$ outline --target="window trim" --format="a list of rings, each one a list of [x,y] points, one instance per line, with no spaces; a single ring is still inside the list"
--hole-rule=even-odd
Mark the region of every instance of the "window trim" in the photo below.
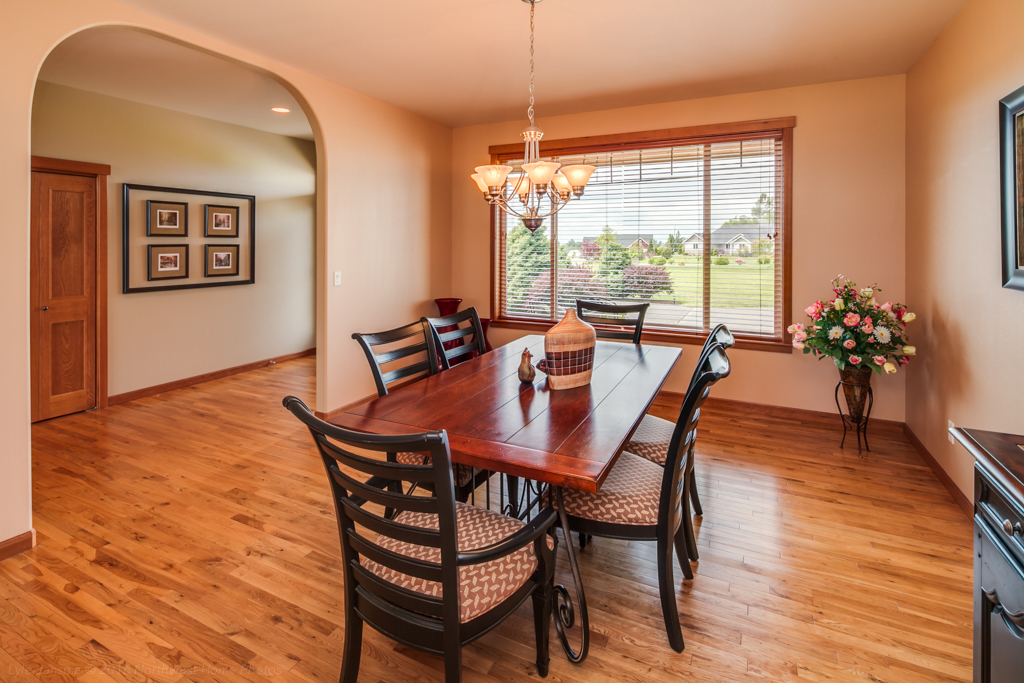
[[[540,156],[559,156],[626,149],[638,149],[719,141],[723,136],[731,140],[747,136],[756,138],[768,133],[781,134],[783,165],[783,201],[782,232],[783,241],[782,306],[783,333],[781,342],[735,332],[736,348],[784,353],[793,353],[792,336],[786,329],[792,320],[793,129],[796,125],[796,116],[745,121],[556,140],[541,140]],[[549,330],[556,322],[500,316],[500,274],[497,263],[499,230],[498,209],[492,206],[490,213],[490,305],[491,325],[495,327],[537,331]],[[658,330],[644,331],[642,341],[696,344],[704,344],[704,333]],[[489,146],[491,164],[522,156],[522,142]]]

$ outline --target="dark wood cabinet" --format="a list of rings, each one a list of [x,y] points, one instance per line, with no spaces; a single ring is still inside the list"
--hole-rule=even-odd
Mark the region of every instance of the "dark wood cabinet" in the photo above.
[[[1024,478],[1024,437],[976,430],[956,429],[953,434],[975,456],[974,582],[974,683],[1020,683],[1024,678]]]

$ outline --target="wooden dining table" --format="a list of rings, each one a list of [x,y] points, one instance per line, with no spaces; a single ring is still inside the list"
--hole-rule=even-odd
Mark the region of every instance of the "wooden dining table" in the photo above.
[[[682,354],[677,347],[597,341],[592,379],[588,385],[560,391],[550,390],[546,376],[539,372],[532,383],[521,383],[517,375],[523,350],[528,348],[536,360],[544,356],[544,336],[531,334],[434,375],[412,383],[333,417],[328,421],[348,429],[383,434],[405,434],[436,430],[447,431],[453,462],[548,485],[557,505],[563,487],[597,493]],[[575,619],[569,593],[562,585],[555,588],[561,604],[557,611],[556,628],[569,660],[579,663],[586,658],[589,644],[589,621],[581,578],[565,515],[559,504],[561,522],[579,609],[582,634],[580,650],[570,647],[565,630],[573,627]]]

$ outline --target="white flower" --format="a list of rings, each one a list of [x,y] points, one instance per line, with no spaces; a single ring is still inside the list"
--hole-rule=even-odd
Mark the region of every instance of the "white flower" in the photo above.
[[[834,326],[829,330],[828,335],[829,339],[836,340],[840,339],[843,334],[843,329],[839,326]]]
[[[873,288],[870,287],[860,290],[861,295],[865,298],[871,298],[874,292]]]
[[[907,356],[911,356],[916,354],[916,347],[907,345],[904,345],[902,349],[903,354]]]
[[[844,310],[845,306],[845,301],[841,298],[836,298],[834,305],[835,310],[840,311]]]
[[[916,315],[912,312],[908,312],[903,315],[902,322],[907,323],[911,322],[916,319]]]
[[[874,328],[874,335],[878,342],[885,344],[890,343],[891,339],[891,333],[889,329],[883,326],[878,326]]]

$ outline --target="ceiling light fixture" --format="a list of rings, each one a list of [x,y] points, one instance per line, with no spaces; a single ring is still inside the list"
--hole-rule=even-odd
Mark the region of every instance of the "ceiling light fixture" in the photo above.
[[[524,163],[511,191],[506,189],[506,180],[514,167],[506,165],[488,165],[476,167],[472,177],[489,205],[498,207],[506,213],[520,219],[532,233],[541,227],[544,219],[558,212],[572,200],[582,197],[585,186],[596,167],[589,165],[572,165],[561,168],[559,163],[540,159],[539,144],[544,132],[534,124],[534,20],[535,4],[541,0],[521,0],[530,4],[530,69],[528,118],[530,125],[521,133],[525,143]],[[517,195],[522,207],[518,210],[512,207],[511,203]],[[548,200],[546,211],[543,202],[544,198]]]
[[[271,111],[277,113],[289,113],[290,109],[283,107],[273,107],[272,106]]]

